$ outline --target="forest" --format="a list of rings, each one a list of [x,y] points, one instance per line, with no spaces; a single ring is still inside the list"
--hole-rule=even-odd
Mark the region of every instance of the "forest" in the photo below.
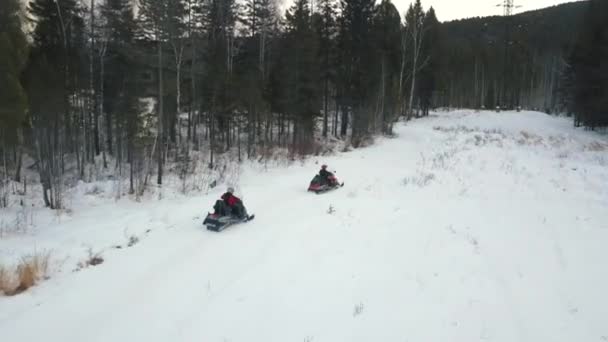
[[[319,153],[329,141],[343,141],[353,149],[370,143],[375,134],[391,135],[394,123],[428,115],[431,109],[447,107],[501,110],[522,108],[574,116],[574,124],[592,129],[608,125],[608,64],[599,62],[608,59],[608,3],[600,0],[571,3],[512,16],[476,18],[440,23],[433,8],[427,8],[417,0],[402,14],[390,0],[341,0],[297,1],[283,14],[273,0],[142,0],[135,6],[131,0],[33,0],[25,7],[17,0],[3,0],[0,7],[0,207],[5,205],[9,184],[26,184],[23,168],[37,172],[46,207],[62,208],[61,190],[75,179],[89,180],[98,166],[128,180],[128,193],[141,195],[150,184],[162,185],[165,173],[191,174],[193,154],[204,154],[208,168],[215,168],[217,157],[228,154],[239,161],[266,157],[277,149],[287,150],[290,157]]]

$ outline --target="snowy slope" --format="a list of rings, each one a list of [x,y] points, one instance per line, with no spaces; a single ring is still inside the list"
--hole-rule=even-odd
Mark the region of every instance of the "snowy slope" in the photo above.
[[[278,341],[531,341],[608,341],[608,138],[572,127],[569,120],[532,112],[502,113],[460,111],[439,114],[396,127],[398,137],[378,140],[372,147],[265,171],[251,165],[243,168],[238,189],[256,220],[217,234],[201,229],[202,216],[224,189],[217,189],[207,196],[138,203],[126,201],[82,205],[67,218],[40,217],[35,224],[45,226],[26,236],[14,236],[0,240],[0,258],[11,260],[33,248],[50,250],[62,260],[51,279],[19,296],[0,298],[0,335],[3,341]],[[347,184],[343,189],[317,196],[304,191],[317,168],[316,162],[327,162]],[[71,272],[88,247],[102,252],[106,263],[77,272]],[[140,236],[140,242],[131,248],[113,249],[112,244],[124,244],[130,234]]]

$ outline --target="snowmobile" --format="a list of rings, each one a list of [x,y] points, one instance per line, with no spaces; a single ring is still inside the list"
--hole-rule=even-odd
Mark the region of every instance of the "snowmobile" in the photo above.
[[[248,222],[254,219],[255,215],[248,215],[244,207],[242,207],[243,212],[241,216],[231,208],[225,205],[223,201],[218,200],[214,207],[215,213],[209,213],[203,222],[207,229],[212,231],[219,232],[227,228],[232,225],[241,223]]]
[[[314,192],[318,194],[324,193],[344,186],[344,182],[340,183],[335,175],[329,177],[328,181],[324,180],[322,176],[316,175],[312,180],[308,188],[308,192]]]

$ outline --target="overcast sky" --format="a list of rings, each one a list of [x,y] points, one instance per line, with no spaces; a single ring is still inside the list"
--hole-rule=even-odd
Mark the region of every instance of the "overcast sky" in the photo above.
[[[445,21],[464,18],[480,16],[500,15],[504,12],[502,7],[496,7],[496,5],[503,2],[503,0],[421,0],[423,6],[426,11],[431,6],[433,6],[440,21]],[[521,8],[515,8],[514,13],[532,10],[551,6],[563,3],[577,1],[575,0],[514,0],[515,5],[521,5]],[[402,15],[407,9],[409,5],[414,0],[392,0]]]
[[[503,11],[502,7],[495,6],[505,0],[421,0],[423,6],[426,11],[430,6],[434,7],[439,21],[445,21],[480,16],[502,15]],[[518,13],[551,6],[567,2],[582,1],[584,0],[514,0],[516,6],[523,6],[514,9],[514,13]],[[415,0],[392,0],[402,16],[409,6]],[[285,9],[290,6],[293,0],[276,0],[280,3],[283,3],[281,7]],[[88,4],[91,0],[77,0]],[[21,0],[26,3],[29,0]],[[238,3],[242,0],[236,0]]]

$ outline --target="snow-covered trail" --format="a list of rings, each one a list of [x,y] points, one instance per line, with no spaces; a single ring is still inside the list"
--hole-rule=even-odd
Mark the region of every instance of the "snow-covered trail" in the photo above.
[[[91,223],[90,235],[110,224],[151,225],[155,228],[132,248],[106,251],[104,264],[77,272],[66,272],[19,296],[0,299],[0,337],[9,341],[245,341],[608,341],[608,273],[606,269],[608,257],[608,140],[592,133],[572,129],[568,121],[535,113],[483,113],[457,112],[419,120],[397,128],[398,138],[379,140],[374,146],[335,156],[262,172],[247,168],[239,186],[250,212],[255,212],[256,220],[215,234],[201,229],[202,211],[209,207],[222,189],[208,196],[115,208],[113,218],[104,223],[111,205],[94,208],[69,222],[73,227]],[[343,189],[317,196],[304,191],[317,168],[316,161],[327,162],[347,184]]]

